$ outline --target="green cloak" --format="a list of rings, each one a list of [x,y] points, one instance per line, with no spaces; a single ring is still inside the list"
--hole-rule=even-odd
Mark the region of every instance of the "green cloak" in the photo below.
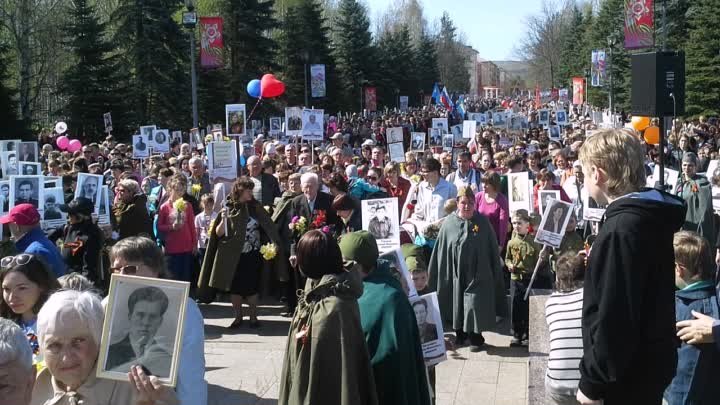
[[[429,263],[429,290],[437,292],[439,307],[443,322],[452,326],[452,330],[462,330],[468,333],[480,333],[487,330],[495,330],[496,316],[507,316],[508,311],[500,259],[500,255],[496,236],[487,218],[476,212],[472,219],[466,221],[454,213],[445,218]]]
[[[357,298],[361,296],[363,287],[357,270],[340,274],[328,275],[319,280],[308,279],[304,293],[300,298],[289,332],[279,391],[278,405],[377,405],[375,385],[369,355],[362,333]],[[299,335],[305,329],[305,335]]]
[[[360,309],[362,325],[371,359],[379,405],[430,405],[430,400],[420,339],[414,312],[400,284],[390,273],[388,262],[379,259],[378,266],[363,281],[364,293],[358,301]]]

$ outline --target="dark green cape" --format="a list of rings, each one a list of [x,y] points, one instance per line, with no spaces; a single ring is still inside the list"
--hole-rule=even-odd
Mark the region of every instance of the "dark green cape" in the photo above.
[[[378,398],[379,405],[430,405],[430,400],[423,355],[414,312],[399,282],[391,275],[387,261],[379,260],[378,267],[363,280],[364,293],[358,301],[360,308],[362,326],[370,355]]]
[[[289,332],[279,391],[278,405],[376,405],[377,401],[372,369],[362,332],[357,299],[364,291],[357,271],[350,271],[337,275],[326,275],[320,280],[308,280],[305,290],[299,301]],[[297,337],[307,325],[306,339]]]
[[[508,311],[497,240],[493,229],[485,217],[476,212],[472,219],[466,221],[455,214],[449,215],[443,223],[429,263],[429,290],[437,292],[439,307],[443,321],[447,325],[451,325],[453,330],[462,330],[469,333],[478,333],[495,329],[496,316],[507,316]]]

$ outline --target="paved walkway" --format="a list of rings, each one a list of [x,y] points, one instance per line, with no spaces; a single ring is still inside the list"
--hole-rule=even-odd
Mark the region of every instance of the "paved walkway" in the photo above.
[[[279,377],[281,372],[289,320],[278,315],[281,310],[280,306],[264,306],[260,308],[261,329],[255,330],[245,326],[234,332],[224,328],[232,322],[230,304],[200,305],[205,318],[206,350],[206,378],[209,384],[209,405],[277,405]],[[486,332],[487,350],[477,353],[470,353],[467,347],[449,353],[449,360],[437,366],[436,383],[438,394],[437,405],[526,405],[527,369],[527,349],[509,348],[509,336]],[[507,329],[507,324],[499,329]]]

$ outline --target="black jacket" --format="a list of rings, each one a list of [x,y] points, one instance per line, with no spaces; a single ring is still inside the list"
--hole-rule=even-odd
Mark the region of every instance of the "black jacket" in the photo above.
[[[68,267],[68,273],[75,272],[82,274],[97,286],[100,287],[105,278],[100,265],[101,255],[101,251],[103,244],[103,236],[102,232],[97,225],[90,220],[84,222],[75,224],[68,224],[63,227],[59,228],[48,237],[53,241],[62,238],[63,242],[63,246],[61,250],[61,254]]]
[[[685,217],[685,206],[680,198],[654,190],[643,190],[643,192],[616,200],[607,207],[605,221],[592,247],[585,277],[582,328],[584,354],[580,364],[581,378],[579,387],[585,395],[592,399],[605,399],[609,393],[630,392],[638,387],[653,387],[661,391],[670,383],[674,375],[677,362],[675,322],[675,288],[673,234],[682,227]]]
[[[296,216],[301,216],[306,218],[309,224],[314,220],[319,210],[325,211],[326,215],[326,224],[332,228],[334,226],[338,224],[338,218],[335,211],[332,208],[332,197],[328,194],[318,191],[315,201],[313,213],[310,209],[308,201],[304,194],[299,195],[292,200],[289,214],[289,218]]]

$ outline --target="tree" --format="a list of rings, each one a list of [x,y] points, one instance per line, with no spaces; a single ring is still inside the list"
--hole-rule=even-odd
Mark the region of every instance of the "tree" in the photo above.
[[[531,74],[539,85],[544,88],[555,87],[559,84],[559,71],[561,64],[561,56],[563,41],[563,35],[566,30],[565,15],[554,3],[543,1],[541,13],[528,17],[526,38],[522,41],[517,52],[530,66]]]
[[[409,30],[406,26],[401,26],[397,32],[388,31],[380,38],[378,46],[379,50],[378,61],[379,69],[377,81],[378,85],[378,100],[380,104],[389,107],[397,107],[399,102],[398,95],[413,96],[418,93],[419,88],[417,84],[416,73],[414,69],[416,59],[411,42]]]
[[[5,43],[0,43],[0,120],[3,124],[5,135],[10,138],[18,138],[23,134],[24,126],[22,121],[18,119],[18,114],[17,101],[15,100],[16,90],[4,84],[9,82],[8,78],[9,74],[8,63],[10,51],[9,47]]]
[[[457,30],[447,12],[444,12],[440,20],[440,28],[436,43],[436,48],[439,73],[440,79],[450,91],[455,92],[466,93],[470,87],[470,79],[468,70],[466,67],[466,53],[463,48],[465,46],[457,40]]]
[[[686,46],[686,59],[687,77],[686,90],[687,94],[686,109],[688,115],[720,115],[720,28],[713,17],[717,10],[718,0],[696,0],[690,8],[688,14],[689,19],[688,40]]]
[[[356,0],[341,0],[339,6],[338,17],[335,21],[335,32],[334,53],[339,79],[343,84],[343,109],[352,109],[357,106],[361,97],[363,85],[369,78],[372,70],[373,56],[374,51],[372,43],[372,39],[369,29],[370,24],[365,7]]]
[[[154,124],[159,127],[180,128],[187,128],[192,124],[189,70],[189,38],[172,16],[185,4],[180,0],[121,0],[112,20],[117,22],[113,43],[118,47],[121,60],[122,74],[129,78],[129,98],[134,114],[133,120],[136,125]]]
[[[438,59],[433,39],[424,31],[421,36],[415,52],[416,57],[415,66],[419,88],[423,93],[427,95],[431,94],[435,83],[439,80],[440,75],[438,69]],[[420,100],[421,104],[425,100]]]
[[[338,86],[336,81],[335,64],[329,46],[329,30],[325,24],[320,5],[316,0],[300,0],[298,4],[287,9],[279,40],[280,46],[279,55],[281,76],[286,85],[286,99],[289,105],[304,105],[305,84],[307,87],[309,106],[329,110],[337,107],[337,93]],[[309,71],[303,70],[313,64],[324,64],[326,76],[326,96],[321,98],[312,98],[309,79]],[[304,81],[307,73],[308,82]]]
[[[686,15],[690,6],[691,0],[665,0],[661,2],[655,1],[655,15],[659,17],[661,16],[663,4],[666,8],[665,13],[665,18],[656,18],[656,24],[657,26],[655,35],[657,44],[662,45],[663,39],[667,38],[666,49],[683,49],[687,40],[688,28],[688,19]]]
[[[263,74],[271,72],[276,68],[274,61],[277,44],[273,38],[268,35],[271,30],[278,27],[278,23],[274,16],[273,6],[274,0],[224,0],[221,6],[222,14],[224,21],[224,42],[227,53],[226,57],[229,62],[229,77],[230,99],[234,102],[250,102],[249,97],[246,92],[247,83],[251,80],[260,78]]]
[[[122,95],[122,81],[117,75],[118,67],[114,61],[108,57],[113,48],[105,38],[105,25],[98,21],[94,7],[85,0],[75,0],[71,7],[71,17],[65,27],[68,47],[73,52],[74,64],[63,73],[59,90],[67,100],[62,112],[67,118],[74,134],[83,135],[89,141],[98,141],[103,138],[104,127],[103,114],[107,112],[113,112],[114,130],[121,135],[128,134],[126,111]]]
[[[562,38],[560,61],[557,74],[558,78],[557,83],[562,87],[568,86],[572,78],[577,76],[584,77],[584,72],[587,68],[589,59],[585,50],[585,45],[583,41],[585,30],[592,17],[590,12],[585,17],[576,4],[573,4],[567,11],[568,15],[567,22]]]

